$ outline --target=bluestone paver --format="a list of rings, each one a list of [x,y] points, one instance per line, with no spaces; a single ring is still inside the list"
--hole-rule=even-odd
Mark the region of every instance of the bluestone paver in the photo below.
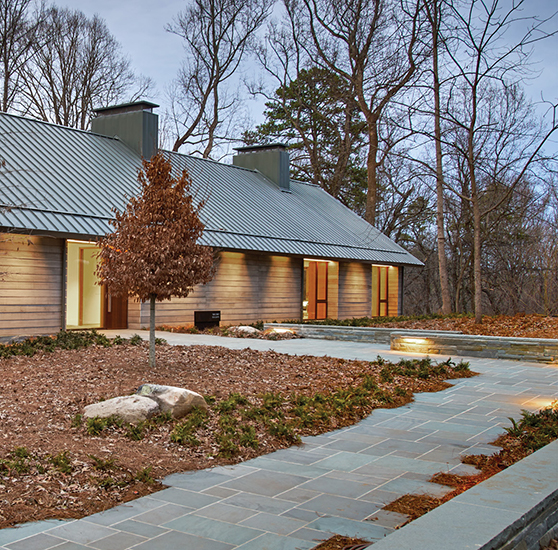
[[[549,365],[489,359],[470,359],[471,367],[481,376],[451,382],[453,386],[441,392],[416,394],[414,402],[396,409],[379,409],[358,424],[315,437],[304,437],[302,446],[286,449],[237,465],[171,475],[164,480],[167,489],[81,520],[68,522],[48,521],[0,531],[0,550],[82,550],[86,548],[121,550],[193,549],[200,550],[308,550],[335,533],[375,541],[387,538],[406,520],[405,516],[380,510],[383,505],[406,493],[444,494],[449,488],[428,482],[430,476],[440,471],[471,473],[474,467],[460,463],[461,454],[494,453],[498,448],[489,445],[509,423],[508,416],[519,417],[522,409],[536,410],[558,396],[558,369]],[[387,345],[304,339],[284,341],[234,339],[212,336],[157,333],[171,344],[219,345],[237,349],[273,350],[285,353],[373,360],[379,355],[391,360],[413,355],[390,351]],[[462,505],[492,511],[496,520],[514,511],[513,490],[510,490],[509,508],[504,510],[498,502],[470,503],[464,500]],[[128,337],[135,331],[117,331]],[[481,521],[490,522],[490,514]]]

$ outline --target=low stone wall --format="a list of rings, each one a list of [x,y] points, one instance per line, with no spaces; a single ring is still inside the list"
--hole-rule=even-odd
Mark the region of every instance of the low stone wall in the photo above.
[[[265,323],[263,328],[289,328],[293,330],[302,337],[322,339],[367,342],[390,345],[392,332],[401,332],[401,329],[395,328],[358,327],[323,325],[300,324],[278,323]],[[417,330],[406,331],[416,336],[442,334],[462,334],[458,331],[444,331],[444,333],[428,330]]]
[[[295,331],[298,335],[309,338],[376,343],[390,346],[391,350],[414,353],[437,354],[455,356],[465,356],[550,363],[558,363],[558,339],[521,338],[467,335],[457,331],[405,330],[398,328],[359,327],[301,324],[275,323],[265,323],[264,328],[289,328]]]
[[[490,550],[540,550],[541,546],[545,546],[558,534],[558,441],[555,441],[500,473],[463,493],[427,514],[373,544],[373,550],[414,550],[418,549],[439,550],[467,550],[471,549]]]
[[[451,334],[432,333],[419,336],[413,331],[391,331],[391,350],[420,353],[480,357],[553,363],[558,361],[558,340],[554,339],[521,338]]]

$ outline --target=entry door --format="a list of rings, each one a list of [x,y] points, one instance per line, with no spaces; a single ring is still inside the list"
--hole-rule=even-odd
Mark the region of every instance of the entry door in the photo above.
[[[328,280],[327,276],[328,262],[309,261],[307,269],[306,280],[307,287],[306,292],[308,319],[322,320],[327,318],[327,292]]]
[[[126,296],[114,296],[110,294],[106,286],[103,286],[103,296],[104,300],[103,307],[103,328],[108,329],[123,329],[127,328],[128,301]]]

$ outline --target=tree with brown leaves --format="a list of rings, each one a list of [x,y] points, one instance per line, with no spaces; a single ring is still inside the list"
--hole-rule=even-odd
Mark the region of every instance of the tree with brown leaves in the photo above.
[[[111,223],[115,230],[100,240],[100,260],[97,272],[101,284],[106,284],[113,295],[126,295],[150,302],[150,347],[149,362],[151,368],[155,366],[155,301],[170,300],[172,296],[187,297],[195,285],[208,283],[213,277],[213,249],[197,243],[205,228],[198,215],[205,202],[195,203],[191,190],[192,182],[185,170],[178,179],[173,177],[171,163],[160,152],[149,161],[143,160],[143,170],[138,173],[138,180],[142,188],[140,196],[131,198],[124,212],[114,210],[115,218]]]

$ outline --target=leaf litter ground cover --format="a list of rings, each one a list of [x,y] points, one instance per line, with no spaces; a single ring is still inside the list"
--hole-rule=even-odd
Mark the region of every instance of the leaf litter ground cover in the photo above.
[[[157,346],[157,367],[150,371],[147,365],[148,345],[134,338],[135,346],[116,338],[113,344],[100,334],[61,333],[58,337],[40,339],[11,346],[0,346],[0,367],[4,378],[0,390],[0,527],[47,518],[80,518],[163,488],[157,480],[172,473],[240,462],[297,443],[302,435],[314,435],[355,423],[377,407],[398,407],[410,401],[414,392],[437,391],[448,387],[447,379],[472,376],[465,363],[434,363],[429,360],[409,361],[393,364],[380,359],[374,362],[352,361],[327,357],[291,356],[278,353],[203,346]],[[143,382],[184,387],[203,394],[210,407],[207,414],[198,411],[179,421],[161,415],[134,427],[115,420],[81,419],[84,406],[105,399],[134,393]]]

